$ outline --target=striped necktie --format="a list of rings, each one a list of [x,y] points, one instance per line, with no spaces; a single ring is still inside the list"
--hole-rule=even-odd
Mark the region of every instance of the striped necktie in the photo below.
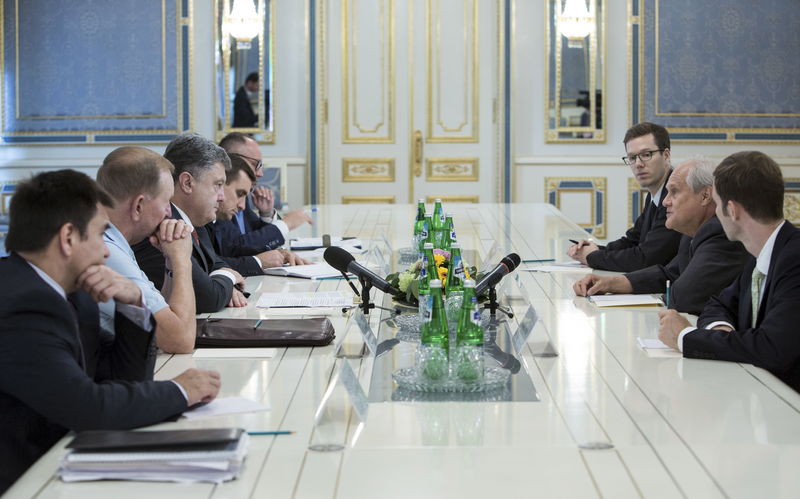
[[[757,267],[754,267],[751,279],[751,290],[752,320],[751,327],[755,327],[759,308],[762,284],[766,275],[760,271]]]

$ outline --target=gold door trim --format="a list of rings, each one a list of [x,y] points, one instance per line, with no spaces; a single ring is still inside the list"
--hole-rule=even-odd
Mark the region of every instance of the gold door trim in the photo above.
[[[443,157],[441,158],[428,158],[427,163],[426,180],[435,182],[460,181],[470,181],[477,182],[479,179],[479,157]]]
[[[392,158],[342,158],[342,182],[395,182],[395,160]]]
[[[479,203],[479,196],[474,195],[472,196],[426,196],[425,201],[428,205],[432,203],[437,199],[441,199],[442,203]]]
[[[358,41],[358,28],[352,17],[358,9],[356,5],[357,0],[345,0],[343,4],[342,17],[342,95],[343,101],[342,124],[342,143],[395,143],[395,112],[395,70],[394,0],[380,0],[380,18],[378,22],[380,27],[380,63],[378,67],[380,74],[380,118],[372,127],[359,122],[357,77],[358,63],[357,55]],[[386,135],[366,137],[352,135],[351,120],[353,125],[361,134],[374,134],[386,125]]]
[[[395,196],[342,196],[342,204],[395,204]]]

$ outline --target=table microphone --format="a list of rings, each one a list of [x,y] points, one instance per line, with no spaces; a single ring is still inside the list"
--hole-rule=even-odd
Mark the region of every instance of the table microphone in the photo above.
[[[354,257],[348,251],[336,246],[331,246],[324,251],[323,258],[327,263],[337,270],[344,273],[349,272],[363,280],[370,283],[375,287],[386,293],[397,296],[402,295],[401,291],[395,288],[384,279],[362,265],[355,261]]]
[[[521,260],[518,254],[512,253],[502,259],[500,263],[495,268],[485,275],[481,281],[476,284],[475,289],[475,295],[478,296],[482,294],[485,290],[496,285],[503,277],[513,271],[519,264]]]

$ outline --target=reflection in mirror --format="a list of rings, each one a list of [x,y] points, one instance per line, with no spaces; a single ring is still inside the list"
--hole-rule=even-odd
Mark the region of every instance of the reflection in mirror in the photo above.
[[[215,107],[218,139],[233,130],[250,134],[260,143],[274,143],[273,91],[274,37],[274,0],[215,0],[215,69],[216,98]],[[251,27],[245,26],[250,19],[258,24]]]
[[[605,0],[546,0],[546,141],[550,143],[559,142],[605,142],[605,110],[603,106],[603,98],[605,91],[605,68],[603,63],[605,52]]]

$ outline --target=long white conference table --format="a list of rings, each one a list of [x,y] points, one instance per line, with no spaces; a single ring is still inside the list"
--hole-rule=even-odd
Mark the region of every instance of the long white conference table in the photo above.
[[[537,319],[528,336],[516,338],[523,384],[536,391],[484,399],[398,395],[399,391],[378,371],[406,364],[414,343],[402,342],[380,358],[370,354],[352,313],[331,312],[338,338],[327,347],[278,349],[272,358],[196,359],[191,355],[161,355],[155,378],[168,380],[189,367],[216,369],[222,374],[221,397],[242,396],[268,404],[270,411],[160,424],[151,429],[241,426],[249,431],[292,430],[292,435],[252,437],[242,477],[225,484],[113,482],[62,483],[55,474],[69,434],[31,468],[7,493],[7,497],[68,498],[303,498],[676,497],[797,497],[800,493],[800,395],[766,371],[750,365],[681,358],[676,355],[655,358],[638,347],[637,337],[656,338],[659,307],[600,309],[572,292],[571,285],[586,272],[529,273],[535,263],[524,263],[505,281],[505,300],[518,314],[508,322],[511,332],[532,309]],[[453,213],[459,243],[474,255],[518,253],[524,260],[563,258],[569,240],[586,234],[549,204],[461,204],[444,206]],[[386,254],[408,246],[415,208],[409,205],[325,205],[314,210],[315,225],[297,230],[300,236],[341,235],[360,237],[373,250],[358,258],[366,263],[397,262]],[[254,307],[260,292],[349,290],[344,280],[310,280],[267,277],[247,279],[251,303],[244,309],[224,309],[217,317],[274,317],[275,313]],[[368,315],[370,329],[382,343],[395,333],[388,312],[375,310]],[[390,303],[379,291],[374,293],[378,304]]]

